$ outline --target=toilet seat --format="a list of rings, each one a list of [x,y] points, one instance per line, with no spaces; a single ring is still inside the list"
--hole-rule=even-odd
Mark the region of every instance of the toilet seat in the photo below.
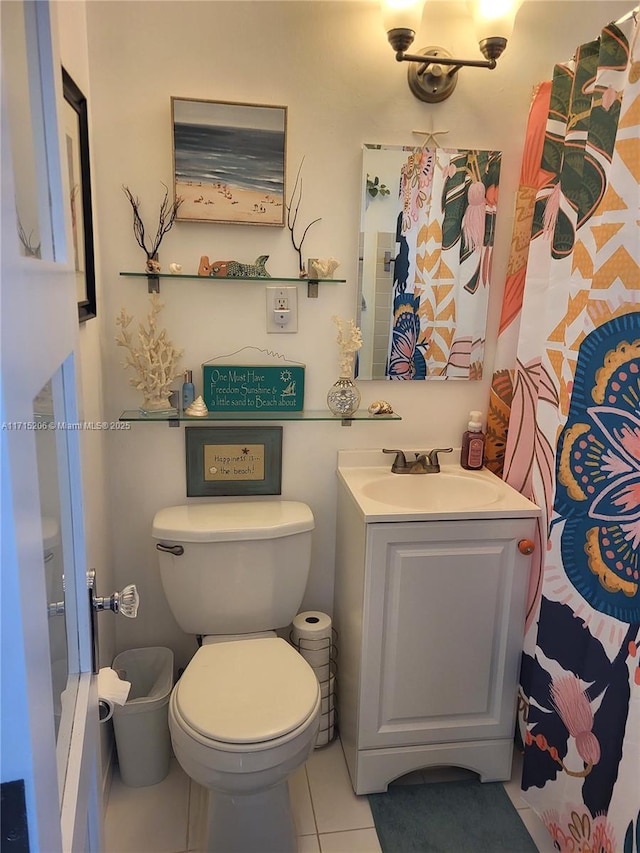
[[[184,727],[201,742],[214,741],[223,749],[248,748],[268,745],[275,740],[287,740],[286,736],[297,732],[315,712],[319,698],[319,685],[314,671],[290,644],[278,637],[234,641],[207,645],[199,648],[174,689],[174,706]]]

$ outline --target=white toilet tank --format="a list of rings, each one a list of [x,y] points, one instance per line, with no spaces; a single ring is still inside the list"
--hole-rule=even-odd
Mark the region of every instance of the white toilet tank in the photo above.
[[[156,543],[162,583],[169,606],[181,628],[187,633],[205,635],[250,633],[271,630],[289,625],[298,611],[305,591],[310,567],[312,531],[315,523],[311,509],[302,502],[274,500],[262,501],[206,503],[175,506],[158,510],[153,521],[152,535]]]

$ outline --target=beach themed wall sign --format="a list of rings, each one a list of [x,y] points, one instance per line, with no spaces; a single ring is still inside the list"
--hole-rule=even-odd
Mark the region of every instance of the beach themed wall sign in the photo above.
[[[179,220],[201,221],[234,224],[284,225],[287,107],[171,97],[175,196],[183,199],[178,216]]]
[[[287,359],[279,353],[248,346],[227,355],[214,357],[203,364],[203,395],[208,412],[250,412],[261,413],[302,411],[304,403],[305,365]]]
[[[281,495],[282,447],[283,427],[185,427],[186,461],[186,493],[188,497],[228,496],[239,495]]]

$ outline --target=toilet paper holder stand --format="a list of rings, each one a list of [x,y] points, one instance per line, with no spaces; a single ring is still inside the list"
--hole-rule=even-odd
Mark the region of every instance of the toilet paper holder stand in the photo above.
[[[328,738],[324,746],[332,742],[338,736],[338,720],[336,704],[336,689],[338,665],[337,661],[338,655],[337,632],[332,625],[331,630],[331,637],[312,638],[294,637],[294,632],[290,631],[289,638],[290,644],[304,657],[306,652],[323,653],[328,650],[328,668],[326,678],[318,678],[322,694],[323,706],[328,706],[329,712],[321,714],[320,727],[318,737],[328,734]]]

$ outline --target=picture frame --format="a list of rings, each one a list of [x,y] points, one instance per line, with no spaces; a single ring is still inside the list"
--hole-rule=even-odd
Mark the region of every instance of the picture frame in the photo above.
[[[97,316],[91,185],[87,99],[63,66],[62,71],[64,103],[63,117],[66,151],[66,159],[69,175],[69,183],[74,265],[76,274],[78,317],[80,324]]]
[[[281,495],[282,444],[283,428],[279,427],[185,427],[186,471],[186,497],[234,496],[239,495]]]
[[[285,223],[285,199],[287,107],[283,106],[171,97],[173,164],[175,198],[183,198],[177,220],[228,224],[269,225],[283,227]]]

